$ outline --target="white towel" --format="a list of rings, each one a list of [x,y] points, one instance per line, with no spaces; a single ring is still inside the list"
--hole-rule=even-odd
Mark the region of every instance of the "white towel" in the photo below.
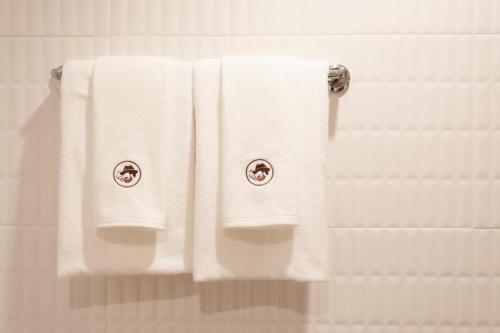
[[[220,157],[221,152],[219,143],[220,137],[220,60],[205,60],[194,63],[193,77],[195,104],[196,140],[196,168],[193,276],[196,281],[202,281],[222,279],[287,279],[305,281],[325,281],[328,277],[327,253],[328,235],[326,224],[326,168],[328,113],[328,98],[327,83],[328,63],[321,61],[301,61],[301,65],[310,69],[303,72],[303,82],[293,89],[290,94],[300,93],[304,91],[316,97],[309,99],[308,111],[300,114],[301,133],[308,135],[299,142],[299,153],[300,157],[295,166],[302,170],[299,187],[298,208],[299,225],[294,228],[258,229],[254,230],[232,229],[224,229],[222,220],[221,189]]]
[[[96,60],[93,78],[93,107],[90,111],[90,150],[91,168],[90,177],[94,194],[91,199],[97,228],[111,227],[165,229],[167,225],[166,216],[167,193],[171,190],[167,181],[173,161],[164,153],[167,146],[175,144],[168,141],[169,132],[166,130],[173,114],[177,114],[170,109],[176,107],[171,100],[172,87],[171,62],[169,58],[126,56],[122,57],[101,57]]]
[[[300,156],[298,151],[302,133],[298,121],[300,114],[308,111],[304,104],[308,98],[317,98],[316,94],[311,94],[300,89],[305,74],[299,59],[291,57],[277,57],[238,56],[221,58],[221,166],[221,183],[223,222],[225,228],[267,228],[296,226],[299,220],[298,213],[299,179],[302,172],[298,166]]]
[[[89,209],[89,200],[94,192],[89,188],[88,175],[90,165],[87,128],[89,119],[89,111],[92,106],[90,82],[95,61],[69,61],[64,66],[64,73],[61,86],[61,121],[62,131],[59,194],[58,257],[58,274],[62,276],[82,273],[97,274],[170,274],[190,272],[192,268],[192,244],[194,152],[194,133],[192,113],[191,63],[172,62],[172,78],[176,83],[172,89],[171,96],[177,107],[169,109],[172,121],[164,130],[168,133],[170,141],[175,143],[162,151],[172,163],[167,171],[169,175],[167,209],[168,230],[155,232],[138,230],[134,232],[111,229],[97,229]]]

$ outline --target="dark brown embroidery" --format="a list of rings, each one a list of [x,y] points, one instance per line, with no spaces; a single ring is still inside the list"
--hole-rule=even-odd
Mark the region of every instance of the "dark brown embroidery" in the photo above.
[[[266,185],[270,182],[274,175],[274,170],[270,162],[264,159],[255,159],[248,164],[246,170],[246,176],[248,181],[252,184],[258,186]]]
[[[121,186],[126,188],[134,186],[138,183],[141,178],[142,174],[140,167],[136,163],[132,161],[122,161],[116,165],[113,171],[113,178],[117,184]]]

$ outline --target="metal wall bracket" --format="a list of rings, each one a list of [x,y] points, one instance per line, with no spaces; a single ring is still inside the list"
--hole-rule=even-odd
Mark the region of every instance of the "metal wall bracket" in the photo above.
[[[348,70],[345,66],[338,64],[329,66],[328,83],[330,93],[341,94],[345,93],[349,86],[350,78],[350,74]]]

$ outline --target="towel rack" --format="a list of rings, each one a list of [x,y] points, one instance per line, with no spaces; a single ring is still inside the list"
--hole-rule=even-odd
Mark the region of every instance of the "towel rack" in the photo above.
[[[329,66],[328,83],[329,90],[331,93],[340,94],[346,91],[348,88],[350,80],[350,74],[348,70],[344,65],[338,64],[333,64]],[[51,70],[51,77],[59,81],[61,80],[63,72],[63,66],[61,65]]]

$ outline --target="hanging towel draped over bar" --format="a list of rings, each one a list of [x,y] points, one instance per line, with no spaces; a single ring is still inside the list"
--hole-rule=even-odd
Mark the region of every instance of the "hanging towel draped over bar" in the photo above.
[[[329,68],[328,81],[329,91],[332,93],[340,94],[346,91],[348,88],[350,80],[350,73],[346,67],[342,65],[338,64],[332,64]],[[61,80],[63,72],[63,66],[61,65],[51,70],[51,76],[57,80]]]

